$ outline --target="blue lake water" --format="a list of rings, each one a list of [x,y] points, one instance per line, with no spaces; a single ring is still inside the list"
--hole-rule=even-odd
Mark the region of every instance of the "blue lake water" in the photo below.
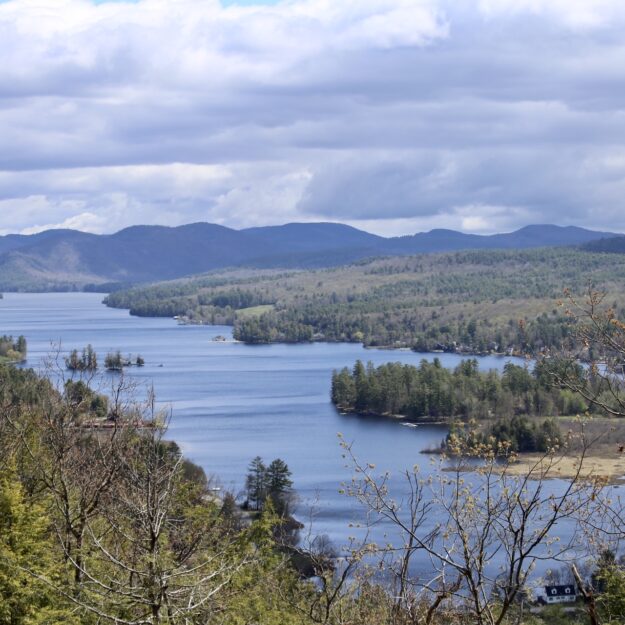
[[[224,488],[241,491],[248,462],[258,454],[268,461],[279,456],[289,464],[300,500],[298,514],[304,521],[314,507],[314,533],[325,533],[341,545],[352,531],[349,524],[360,519],[358,506],[339,492],[342,483],[353,475],[345,465],[337,436],[340,431],[362,461],[374,463],[379,471],[390,471],[396,481],[401,470],[419,463],[427,474],[430,460],[419,451],[439,444],[447,430],[438,426],[406,427],[396,421],[341,415],[333,408],[329,396],[332,370],[353,365],[357,358],[377,364],[393,361],[416,364],[422,359],[435,357],[406,351],[368,350],[356,344],[319,344],[250,346],[232,342],[213,342],[215,335],[232,336],[229,327],[179,326],[174,320],[131,317],[127,311],[110,309],[101,304],[102,295],[78,293],[54,294],[6,294],[0,302],[0,333],[27,336],[29,350],[28,367],[41,368],[42,360],[60,348],[63,353],[92,343],[102,362],[105,353],[116,350],[145,357],[146,367],[128,373],[140,383],[144,395],[152,384],[160,406],[172,409],[169,437],[177,441],[187,456],[217,478]],[[500,368],[512,358],[490,357],[479,358],[482,369]],[[455,366],[462,358],[451,354],[439,354],[444,366]]]

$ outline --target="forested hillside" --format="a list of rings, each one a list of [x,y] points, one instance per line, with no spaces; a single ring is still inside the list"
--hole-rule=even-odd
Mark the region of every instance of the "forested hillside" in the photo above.
[[[133,284],[173,279],[231,267],[266,268],[312,268],[337,266],[366,258],[471,249],[500,249],[577,245],[611,235],[581,228],[544,225],[526,227],[515,232],[486,236],[472,235],[449,230],[435,230],[410,236],[385,238],[339,223],[299,223],[237,230],[216,224],[196,223],[176,227],[134,226],[113,234],[99,235],[70,230],[49,230],[37,234],[0,236],[0,289],[14,291],[96,290],[106,292]]]
[[[588,251],[595,252],[616,253],[625,254],[625,236],[618,236],[616,237],[602,238],[585,244],[582,248]]]
[[[181,316],[189,321],[234,325],[235,338],[252,343],[309,341],[313,340],[362,342],[369,346],[409,347],[420,351],[441,350],[471,353],[494,352],[527,353],[561,345],[568,332],[564,311],[557,303],[566,287],[574,293],[583,293],[591,281],[596,288],[615,294],[612,302],[618,312],[625,304],[625,256],[594,253],[565,248],[546,248],[526,251],[473,251],[372,260],[334,269],[284,273],[235,271],[113,293],[105,301],[110,306],[130,309],[132,314],[144,316]]]

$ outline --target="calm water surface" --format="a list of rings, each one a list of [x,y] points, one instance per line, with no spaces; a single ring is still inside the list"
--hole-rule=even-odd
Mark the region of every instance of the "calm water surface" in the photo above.
[[[339,492],[341,482],[352,477],[341,456],[337,435],[340,431],[359,457],[396,476],[404,468],[420,464],[427,473],[430,461],[419,451],[439,444],[447,430],[437,426],[406,427],[394,421],[340,415],[329,402],[330,380],[333,369],[353,365],[356,359],[369,360],[377,364],[393,361],[416,364],[426,356],[407,351],[367,350],[356,344],[319,344],[251,346],[211,341],[217,334],[231,338],[230,327],[178,326],[174,320],[131,317],[127,311],[110,309],[101,304],[102,294],[71,294],[6,294],[0,302],[0,333],[27,336],[29,350],[28,367],[41,368],[42,360],[61,345],[63,352],[92,343],[102,361],[106,352],[120,349],[123,353],[142,354],[147,366],[130,372],[146,389],[153,384],[160,405],[171,407],[172,417],[169,436],[180,444],[187,456],[219,479],[224,487],[237,491],[242,489],[247,465],[256,454],[268,461],[279,456],[289,464],[301,500],[298,513],[302,520],[313,506],[315,533],[326,533],[340,545],[352,531],[348,525],[359,517],[354,504]],[[485,357],[479,359],[481,369],[502,368],[511,358]],[[462,358],[449,354],[440,354],[444,366],[455,366]]]

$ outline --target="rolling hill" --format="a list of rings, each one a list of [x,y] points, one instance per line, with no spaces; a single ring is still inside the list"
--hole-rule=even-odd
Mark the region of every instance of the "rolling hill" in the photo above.
[[[236,230],[214,224],[197,223],[176,227],[150,226],[134,226],[110,235],[97,235],[69,230],[51,230],[33,235],[8,235],[0,238],[0,291],[29,291],[91,289],[109,290],[115,286],[166,280],[232,267],[267,268],[319,268],[336,266],[372,257],[406,255],[474,249],[522,249],[547,246],[581,245],[615,236],[610,233],[590,231],[582,228],[547,225],[533,225],[511,233],[482,236],[447,230],[434,230],[409,236],[387,238],[368,233],[343,224],[329,223],[300,223]]]

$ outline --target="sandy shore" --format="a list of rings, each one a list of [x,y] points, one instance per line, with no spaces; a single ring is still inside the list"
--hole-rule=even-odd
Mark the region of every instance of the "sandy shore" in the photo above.
[[[502,461],[495,469],[501,473],[505,472],[508,476],[524,476],[530,473],[530,479],[568,479],[574,477],[577,473],[579,465],[579,457],[573,455],[569,456],[559,456],[551,458],[538,454],[520,454],[517,459],[507,464]],[[584,460],[580,475],[582,479],[600,479],[611,485],[625,484],[625,455],[617,457],[606,457],[599,455],[587,455]],[[477,464],[460,461],[460,472],[472,472],[480,470]],[[448,466],[441,469],[445,472],[455,472],[459,469],[458,465]]]
[[[581,472],[582,478],[603,478],[610,484],[625,484],[625,454],[617,456],[608,457],[601,455],[595,455],[587,456],[584,460]],[[539,455],[529,454],[524,454],[519,456],[517,461],[507,466],[507,472],[512,475],[523,475],[533,469],[537,476],[547,469],[550,460]],[[564,456],[553,460],[553,465],[549,470],[549,478],[572,478],[576,473],[579,466],[579,458],[574,456]]]

